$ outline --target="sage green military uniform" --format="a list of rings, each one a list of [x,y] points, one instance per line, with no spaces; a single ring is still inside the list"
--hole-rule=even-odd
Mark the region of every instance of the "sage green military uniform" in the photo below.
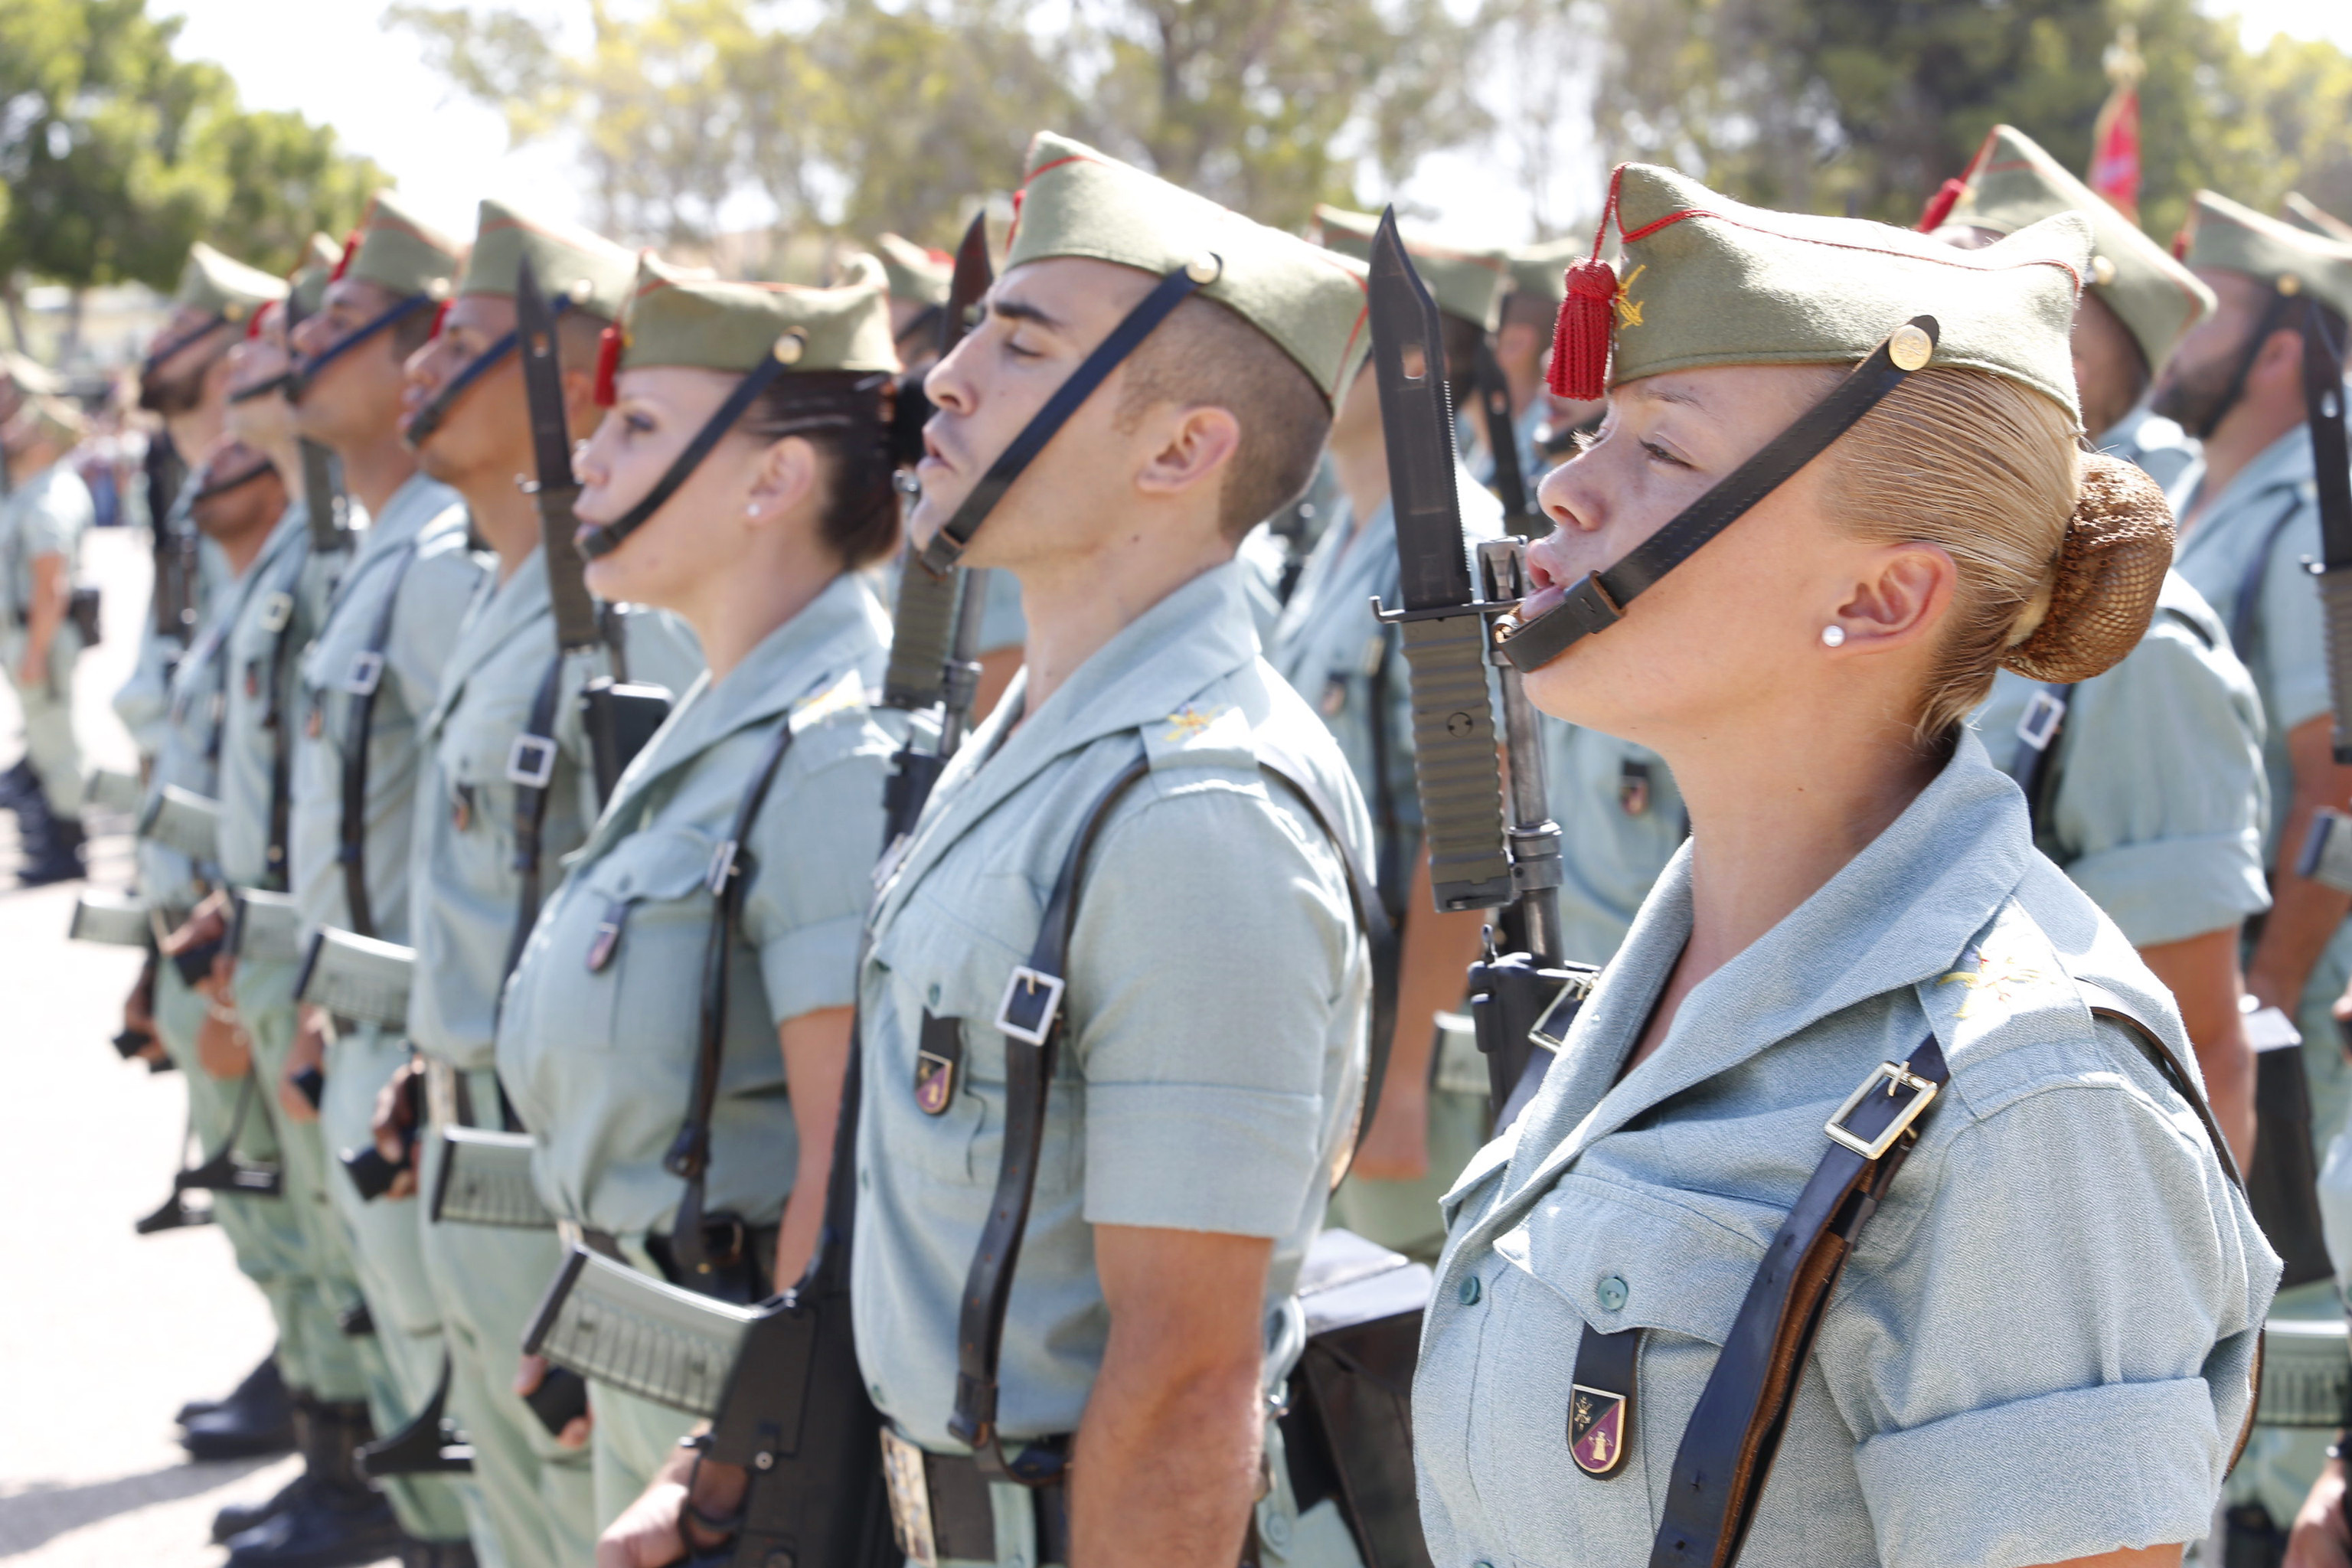
[[[152,614],[142,617],[139,648],[131,675],[111,701],[143,759],[154,755],[163,742],[172,700],[173,666],[192,640],[171,629],[158,630]],[[238,262],[201,241],[192,247],[173,305],[191,308],[229,324],[248,323],[254,312],[288,296],[289,285],[283,279]],[[224,554],[209,539],[200,539],[196,547],[197,580],[190,588],[199,621],[213,597],[232,581]],[[191,486],[184,484],[164,518],[151,519],[151,526],[171,538],[185,538],[196,531],[188,511]],[[200,454],[184,452],[182,456],[192,465]]]
[[[1388,905],[1406,927],[1426,911],[1405,907],[1421,854],[1411,687],[1398,632],[1373,618],[1371,599],[1394,606],[1402,603],[1393,509],[1388,497],[1360,525],[1341,491],[1267,642],[1266,659],[1319,714],[1337,740],[1370,811],[1378,847],[1376,865]],[[1332,1199],[1331,1222],[1416,1258],[1433,1258],[1444,1237],[1436,1203],[1486,1136],[1486,1069],[1467,1030],[1442,1029],[1430,1101],[1427,1176],[1406,1183],[1351,1178]],[[1486,331],[1495,323],[1509,272],[1502,251],[1458,250],[1416,235],[1406,245],[1443,312]],[[1454,476],[1465,534],[1472,544],[1503,535],[1502,506],[1466,465],[1457,460]],[[1321,205],[1315,214],[1325,245],[1360,262],[1368,256],[1375,217]]]
[[[790,1019],[853,1004],[858,936],[884,833],[883,795],[896,747],[869,706],[880,685],[890,628],[862,573],[844,572],[714,685],[705,673],[631,767],[559,889],[546,901],[507,994],[498,1030],[498,1075],[538,1142],[534,1173],[550,1209],[638,1268],[694,1289],[751,1300],[769,1294],[775,1230],[793,1184],[799,1142],[777,1028]],[[620,373],[677,365],[738,375],[755,370],[779,342],[797,342],[792,373],[888,373],[896,363],[881,268],[858,256],[835,289],[790,290],[691,278],[646,262],[625,321]],[[748,879],[732,940],[727,1017],[700,1211],[736,1217],[751,1229],[750,1273],[707,1277],[684,1268],[669,1245],[684,1187],[663,1165],[692,1101],[702,1022],[704,959],[712,927],[711,867],[781,731],[793,736],[737,855]],[[687,1416],[606,1384],[593,1383],[596,1520],[601,1528],[640,1495],[691,1424]],[[879,439],[878,402],[866,428]]]
[[[293,890],[301,908],[304,952],[322,926],[353,929],[341,852],[345,759],[351,754],[361,697],[352,688],[372,679],[362,845],[373,936],[406,942],[408,858],[420,716],[432,707],[442,662],[485,567],[467,549],[467,515],[457,493],[419,473],[405,481],[362,532],[320,628],[300,663],[289,845]],[[383,1353],[370,1379],[369,1404],[379,1433],[400,1431],[430,1399],[444,1354],[438,1312],[425,1279],[415,1203],[362,1200],[340,1163],[341,1152],[369,1147],[377,1093],[410,1055],[405,1035],[344,1018],[327,1049],[318,1131],[329,1159],[325,1190],[348,1237],[350,1257]],[[382,1483],[408,1534],[425,1541],[456,1541],[469,1535],[469,1512],[488,1530],[471,1485],[461,1479],[415,1475]]]
[[[25,684],[19,671],[28,633],[27,616],[35,590],[35,561],[47,554],[61,558],[68,584],[78,575],[82,538],[95,520],[94,503],[81,476],[62,459],[27,480],[0,503],[0,660],[16,692],[24,721],[26,752],[51,809],[61,816],[79,818],[83,802],[82,761],[72,721],[74,672],[83,645],[79,629],[69,618],[62,621],[50,642],[44,679]]]
[[[2309,433],[2300,422],[2237,474],[2219,495],[2207,495],[2202,458],[2185,468],[2169,496],[2177,517],[2203,509],[2181,535],[2174,565],[2220,615],[2260,697],[2263,711],[2263,762],[2272,804],[2263,846],[2264,868],[2278,865],[2280,839],[2294,795],[2287,738],[2295,728],[2330,710],[2321,606],[2305,562],[2322,556]],[[2198,194],[2188,265],[2238,272],[2273,288],[2307,289],[2342,311],[2352,310],[2352,248],[2250,211],[2210,192]],[[2312,1108],[2312,1136],[2320,1152],[2352,1114],[2352,1078],[2330,1010],[2352,975],[2352,921],[2336,930],[2314,966],[2293,1016],[2300,1032]],[[2280,1528],[2292,1519],[2322,1466],[2325,1433],[2261,1426],[2231,1482],[2231,1502],[2258,1501]],[[2341,1310],[2337,1288],[2324,1279],[2282,1291],[2275,1316],[2333,1319]]]
[[[1259,658],[1239,566],[1207,571],[1141,612],[1031,711],[1024,675],[951,763],[878,896],[859,985],[863,1087],[853,1299],[860,1363],[877,1405],[905,1437],[935,1455],[961,1452],[946,1429],[956,1388],[958,1302],[994,1186],[1005,1110],[1005,1038],[994,1023],[1074,835],[1108,784],[1139,761],[1149,771],[1104,819],[1076,913],[1058,1081],[1047,1103],[1043,1157],[1004,1336],[1000,1426],[1007,1446],[1076,1427],[1102,1360],[1108,1318],[1091,1255],[1093,1226],[1164,1226],[1265,1237],[1275,1246],[1265,1300],[1267,1389],[1279,1388],[1303,1331],[1294,1285],[1360,1101],[1370,965],[1334,840],[1261,763],[1276,760],[1327,803],[1349,853],[1369,859],[1370,827],[1345,760],[1307,706]],[[1202,290],[1281,344],[1329,395],[1363,319],[1358,272],[1076,143],[1041,134],[1009,263],[1083,254],[1165,274],[1208,249],[1223,259],[1220,279]],[[1269,1563],[1353,1561],[1329,1504],[1298,1517],[1276,1438],[1257,1531]],[[995,1487],[996,1562],[1038,1563],[1034,1516],[1020,1488]],[[939,1094],[917,1092],[925,1016],[959,1019],[961,1064]]]
[[[2091,986],[2143,1016],[2193,1080],[2196,1062],[2168,997],[2098,908],[2034,853],[2021,798],[1965,730],[1936,778],[1822,887],[1682,1001],[1654,1054],[1626,1068],[1692,931],[1692,852],[1678,853],[1580,1012],[1540,1092],[1511,1131],[1481,1152],[1446,1203],[1450,1235],[1423,1337],[1413,1401],[1423,1516],[1433,1561],[1613,1565],[1643,1560],[1675,1487],[1676,1450],[1770,1245],[1829,1143],[1821,1129],[1878,1064],[1935,1039],[1951,1075],[1916,1125],[1921,1138],[1860,1236],[1798,1377],[1744,1547],[1749,1562],[1823,1564],[2047,1563],[2204,1537],[2251,1398],[2260,1330],[2279,1268],[2197,1115],[2123,1027],[2087,1013]],[[1974,365],[2074,408],[2067,337],[2091,235],[2081,217],[2061,214],[1981,251],[1956,252],[1888,226],[1748,209],[1667,170],[1625,165],[1614,212],[1642,323],[1618,317],[1614,380],[1754,359],[1851,364],[1922,310],[1942,325],[1928,363]],[[1618,1474],[1596,1478],[1570,1456],[1582,1336],[1643,1330]]]

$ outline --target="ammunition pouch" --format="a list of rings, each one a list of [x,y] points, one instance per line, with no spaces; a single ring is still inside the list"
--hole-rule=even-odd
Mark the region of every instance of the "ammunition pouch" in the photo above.
[[[540,1230],[554,1228],[555,1218],[540,1199],[531,1173],[533,1142],[530,1135],[444,1124],[441,1128],[442,1157],[431,1200],[431,1219],[436,1223],[453,1223]]]
[[[2347,1352],[2347,1323],[2340,1315],[2323,1320],[2305,1321],[2273,1319],[2265,1324],[2256,1419],[2263,1426],[2327,1430],[2343,1426],[2352,1388],[2352,1352]]]
[[[137,830],[137,835],[201,864],[216,864],[218,858],[219,802],[177,786],[165,784],[147,804]]]
[[[341,1018],[374,1024],[394,1034],[405,1031],[407,1001],[413,981],[415,950],[328,927],[314,936],[297,982],[296,997]]]
[[[136,774],[102,767],[92,769],[84,781],[85,802],[89,807],[136,816],[144,802],[144,786]]]
[[[142,903],[119,894],[92,890],[79,895],[69,921],[68,939],[103,944],[147,949],[154,942],[148,910]]]
[[[302,957],[299,941],[301,915],[292,896],[253,889],[238,889],[233,895],[234,914],[228,937],[228,952],[242,962],[292,963]]]

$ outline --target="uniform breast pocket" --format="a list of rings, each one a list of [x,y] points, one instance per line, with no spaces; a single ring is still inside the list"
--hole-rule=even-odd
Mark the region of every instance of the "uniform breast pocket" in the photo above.
[[[584,932],[568,928],[560,936],[569,952],[550,954],[575,988],[604,993],[610,1031],[603,1045],[634,1060],[660,1079],[685,1081],[698,1038],[704,963],[713,912],[707,880],[715,844],[711,837],[693,827],[652,828],[629,836],[584,870],[578,889],[567,894],[567,927],[592,922]],[[730,997],[730,1009],[745,1001],[757,1007],[757,998]]]
[[[865,1058],[875,1078],[865,1086],[865,1105],[880,1118],[892,1159],[903,1159],[929,1175],[961,1185],[994,1182],[1005,1110],[1004,1039],[993,1026],[1012,973],[1027,957],[919,891],[876,942],[872,958],[885,977],[883,1015]],[[1034,912],[1003,922],[1003,930],[1035,923]]]
[[[1680,1438],[1780,1214],[1769,1206],[1683,1193],[1670,1195],[1571,1173],[1495,1245],[1495,1255],[1479,1269],[1495,1320],[1480,1344],[1469,1451],[1480,1496],[1520,1561],[1550,1564],[1645,1561]],[[1570,1420],[1581,1400],[1591,1414],[1630,1394],[1630,1421],[1620,1415],[1617,1440],[1627,1446],[1624,1466],[1606,1478],[1589,1475],[1570,1458]],[[1579,1348],[1588,1329],[1599,1334],[1642,1330],[1631,1389],[1582,1386],[1576,1376]]]

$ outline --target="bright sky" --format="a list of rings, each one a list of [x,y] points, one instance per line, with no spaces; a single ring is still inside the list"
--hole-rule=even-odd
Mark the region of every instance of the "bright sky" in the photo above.
[[[335,127],[347,147],[372,157],[394,174],[404,196],[425,217],[460,237],[471,236],[477,199],[492,195],[556,216],[580,216],[580,176],[566,148],[547,143],[510,152],[499,116],[454,96],[425,63],[412,36],[381,27],[383,0],[305,0],[292,26],[286,0],[154,0],[157,13],[184,16],[183,54],[218,60],[230,70],[250,107],[295,110]],[[1515,185],[1488,158],[1454,154],[1432,159],[1402,194],[1437,212],[1440,222],[1467,243],[1513,243],[1528,237],[1525,205]],[[2352,5],[2318,4],[2312,0],[2210,0],[2210,9],[2238,13],[2248,42],[2258,46],[2275,32],[2329,37],[2352,50]],[[1571,184],[1559,194],[1564,211],[1591,204]],[[586,14],[583,0],[564,0],[564,7]]]

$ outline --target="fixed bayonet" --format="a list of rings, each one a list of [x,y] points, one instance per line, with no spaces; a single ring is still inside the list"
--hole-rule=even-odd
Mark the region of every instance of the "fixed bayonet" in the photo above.
[[[1503,507],[1507,531],[1520,539],[1534,539],[1548,531],[1529,495],[1508,382],[1490,342],[1482,336],[1477,348],[1473,388],[1485,419],[1489,454],[1495,465],[1494,489]]]
[[[978,641],[987,582],[982,570],[951,566],[941,573],[926,564],[919,552],[908,550],[902,568],[883,700],[886,705],[911,712],[938,709],[938,731],[931,751],[919,750],[912,734],[898,754],[893,776],[886,787],[886,847],[911,831],[935,783],[968,730],[979,684]],[[943,359],[964,336],[992,279],[983,214],[976,215],[958,247],[950,294],[940,318],[940,351]]]
[[[1401,573],[1402,609],[1374,608],[1382,620],[1398,625],[1409,670],[1416,749],[1415,768],[1438,910],[1503,909],[1502,930],[1517,951],[1501,952],[1489,927],[1485,954],[1469,973],[1469,1010],[1489,1071],[1490,1106],[1498,1131],[1533,1093],[1572,1008],[1589,986],[1591,972],[1562,963],[1556,892],[1561,875],[1558,827],[1549,820],[1539,731],[1516,670],[1495,655],[1494,621],[1514,609],[1524,594],[1524,539],[1481,544],[1475,578],[1459,513],[1453,428],[1444,380],[1439,310],[1406,253],[1391,208],[1372,240],[1369,289],[1374,370],[1381,405]],[[1508,820],[1492,701],[1490,678],[1500,691],[1509,768]]]
[[[584,583],[585,563],[573,541],[578,526],[573,508],[581,489],[572,470],[570,435],[563,397],[554,312],[540,288],[529,258],[520,262],[515,297],[518,338],[531,429],[536,474],[520,487],[532,496],[541,520],[542,545],[560,647],[567,652],[586,648],[601,640],[595,605]]]

